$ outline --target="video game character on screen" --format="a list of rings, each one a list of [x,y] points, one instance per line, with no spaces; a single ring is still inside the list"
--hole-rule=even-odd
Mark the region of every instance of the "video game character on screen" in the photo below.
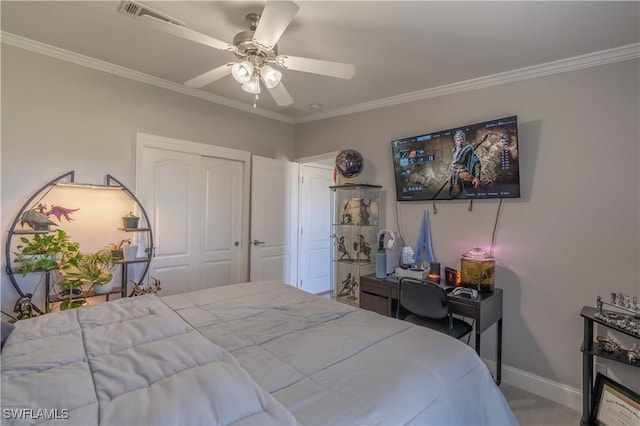
[[[398,200],[426,200],[468,198],[520,197],[518,153],[517,121],[515,116],[398,140],[392,142]]]
[[[481,163],[472,146],[466,142],[466,136],[465,132],[461,130],[457,130],[454,135],[453,160],[451,166],[451,175],[449,181],[449,193],[452,198],[459,198],[461,194],[466,193],[469,186],[476,188],[480,185],[481,169]]]

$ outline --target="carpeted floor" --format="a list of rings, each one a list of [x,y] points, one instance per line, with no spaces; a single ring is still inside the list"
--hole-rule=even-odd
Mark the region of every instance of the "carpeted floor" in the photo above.
[[[581,413],[565,406],[508,385],[503,384],[500,387],[521,426],[576,426],[580,424]]]

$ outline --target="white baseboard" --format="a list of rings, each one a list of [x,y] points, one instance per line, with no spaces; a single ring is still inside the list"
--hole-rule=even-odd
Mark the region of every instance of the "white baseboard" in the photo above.
[[[553,401],[578,411],[582,412],[582,391],[577,389],[510,366],[503,364],[501,378],[502,383],[518,388],[530,393]],[[483,359],[492,372],[496,371],[496,362],[488,359]]]

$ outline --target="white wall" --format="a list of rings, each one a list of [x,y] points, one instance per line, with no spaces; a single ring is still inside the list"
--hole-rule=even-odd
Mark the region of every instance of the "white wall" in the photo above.
[[[400,229],[407,243],[415,247],[422,212],[430,209],[435,255],[442,264],[458,268],[460,255],[475,246],[489,248],[499,201],[475,201],[472,212],[467,211],[468,201],[438,202],[435,216],[430,202],[406,202],[396,205],[390,141],[396,139],[515,114],[519,120],[520,168],[523,197],[504,201],[496,237],[497,287],[504,289],[504,339],[503,364],[576,388],[581,388],[582,306],[595,304],[596,297],[613,291],[639,295],[640,224],[639,131],[639,68],[636,60],[576,71],[303,124],[296,125],[296,157],[349,148],[359,150],[365,158],[365,169],[359,181],[383,185],[386,191],[386,227],[396,229],[396,206],[399,213]],[[628,387],[640,388],[637,368],[617,365],[610,367]],[[494,359],[494,327],[483,335],[482,356]]]
[[[111,174],[135,192],[135,149],[136,133],[140,132],[242,150],[263,156],[293,159],[293,126],[288,124],[232,109],[53,58],[2,44],[2,102],[1,193],[3,250],[7,231],[20,208],[35,191],[50,180],[74,169],[76,182],[104,184],[106,175]],[[17,296],[4,272],[2,278],[2,309],[12,309]],[[86,236],[73,234],[74,239],[82,244]]]

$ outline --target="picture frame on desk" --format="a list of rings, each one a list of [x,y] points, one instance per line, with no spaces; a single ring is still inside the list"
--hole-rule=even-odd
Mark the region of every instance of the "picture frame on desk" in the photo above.
[[[601,426],[637,426],[640,422],[640,395],[625,387],[604,375],[598,373],[596,377],[592,407],[591,422],[596,425]]]

